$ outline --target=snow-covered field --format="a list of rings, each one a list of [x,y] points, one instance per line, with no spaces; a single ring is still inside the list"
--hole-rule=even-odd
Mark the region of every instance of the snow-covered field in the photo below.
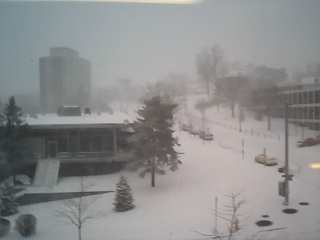
[[[218,208],[223,211],[223,206],[229,203],[224,194],[241,192],[241,196],[246,202],[240,210],[241,214],[240,219],[241,230],[233,237],[237,239],[320,239],[320,215],[318,211],[320,207],[320,171],[310,169],[308,164],[319,161],[320,146],[297,148],[296,142],[303,131],[293,126],[289,129],[292,134],[290,138],[290,164],[294,177],[290,184],[290,207],[298,209],[298,213],[290,215],[282,213],[283,205],[283,198],[278,195],[278,183],[282,178],[276,167],[266,167],[254,162],[254,156],[262,152],[265,147],[268,155],[278,158],[281,163],[284,159],[284,142],[283,119],[273,119],[271,132],[266,131],[266,121],[258,122],[248,115],[242,126],[243,130],[240,134],[238,121],[230,118],[230,112],[228,108],[212,109],[206,112],[207,126],[214,132],[215,140],[211,142],[204,142],[197,137],[178,130],[177,135],[181,144],[178,150],[183,153],[181,157],[183,163],[178,171],[161,176],[157,176],[156,183],[156,188],[151,188],[149,178],[141,179],[136,173],[124,171],[120,173],[102,176],[86,177],[85,184],[89,186],[89,190],[113,190],[121,174],[126,176],[133,190],[136,208],[128,212],[118,213],[114,212],[112,204],[114,197],[113,193],[101,195],[89,211],[96,216],[83,229],[83,239],[94,240],[110,239],[117,240],[140,240],[209,239],[196,232],[211,233],[214,226],[214,198],[218,197]],[[62,202],[54,202],[33,205],[19,208],[22,213],[34,213],[38,219],[38,230],[36,235],[30,239],[40,240],[77,239],[76,229],[56,215],[56,210],[61,208]],[[29,188],[28,192],[55,191],[75,191],[80,188],[79,178],[62,178],[58,185],[52,189]],[[270,215],[268,219],[274,223],[269,227],[260,228],[255,225],[256,221],[261,220],[264,214]],[[218,230],[224,233],[226,222],[219,218],[218,225]],[[195,110],[191,110],[194,122],[200,122],[200,114]],[[16,232],[12,231],[7,237],[8,240],[21,239]],[[304,136],[314,136],[315,132],[305,131]],[[260,230],[283,228],[285,229],[266,232]],[[309,202],[310,206],[300,206],[299,202]],[[244,142],[244,159],[242,155],[242,142]],[[179,117],[183,122],[183,114]],[[194,98],[189,106],[195,102]]]

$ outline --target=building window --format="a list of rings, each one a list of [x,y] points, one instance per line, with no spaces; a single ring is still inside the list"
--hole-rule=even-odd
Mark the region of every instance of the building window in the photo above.
[[[300,92],[298,93],[299,99],[298,98],[299,104],[302,104],[303,102],[302,96],[302,92]]]
[[[311,92],[308,92],[308,103],[314,103],[314,99],[313,96],[314,92],[313,91],[309,91]]]
[[[102,150],[102,136],[95,136],[93,137],[92,146],[92,151],[97,152],[103,151]]]
[[[85,134],[81,134],[80,139],[80,151],[83,152],[89,152],[90,150],[90,137]]]
[[[292,111],[291,109],[292,114],[291,118],[296,119],[294,118],[298,118],[296,117],[297,113],[297,108],[292,108]]]
[[[300,108],[295,108],[295,118],[299,119],[300,117]]]
[[[316,107],[315,110],[315,119],[319,120],[320,118],[320,107]]]
[[[68,152],[68,141],[66,136],[61,136],[57,138],[58,142],[58,152]]]
[[[307,119],[308,117],[308,109],[309,108],[305,107],[303,109],[303,119]]]
[[[314,108],[313,107],[309,107],[309,111],[308,112],[309,114],[308,119],[313,119]]]
[[[298,93],[293,93],[293,104],[297,104],[298,103],[297,99],[298,101]]]
[[[320,90],[319,90],[315,92],[315,101],[316,103],[320,103]]]
[[[308,103],[307,102],[308,95],[307,92],[303,92],[302,103],[304,104]]]
[[[107,134],[103,136],[103,149],[106,151],[112,151],[113,149],[113,137],[112,133],[108,134]]]

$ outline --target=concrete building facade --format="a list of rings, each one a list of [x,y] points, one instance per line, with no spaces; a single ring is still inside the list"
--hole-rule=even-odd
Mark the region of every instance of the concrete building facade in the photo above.
[[[82,108],[90,106],[91,78],[91,67],[89,61],[80,57],[78,52],[72,49],[64,47],[56,47],[50,48],[50,52],[49,56],[41,57],[39,60],[40,88],[40,93],[41,113],[50,113],[57,112],[58,108],[63,105],[76,105],[82,107]]]

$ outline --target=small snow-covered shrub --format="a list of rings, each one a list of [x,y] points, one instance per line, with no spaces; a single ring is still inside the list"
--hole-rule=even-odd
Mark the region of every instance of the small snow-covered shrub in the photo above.
[[[23,214],[18,217],[16,221],[16,229],[22,236],[27,237],[35,234],[36,232],[36,218],[34,215],[30,214]]]
[[[8,231],[9,232],[11,224],[10,225],[10,221],[4,218],[0,218],[0,237],[2,237],[6,235],[7,235]]]
[[[31,178],[26,175],[20,174],[21,175],[16,175],[16,184],[19,185],[30,185],[32,181],[31,182]]]

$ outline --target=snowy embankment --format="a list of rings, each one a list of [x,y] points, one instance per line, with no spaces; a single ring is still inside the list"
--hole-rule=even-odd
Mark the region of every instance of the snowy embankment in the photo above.
[[[83,228],[84,239],[93,240],[111,239],[118,240],[139,240],[208,239],[195,232],[210,233],[214,226],[214,198],[218,196],[218,204],[220,211],[230,201],[223,195],[227,194],[241,192],[241,197],[247,201],[241,210],[240,223],[241,229],[239,233],[235,234],[235,239],[255,239],[254,237],[264,239],[320,239],[320,216],[318,212],[320,205],[320,172],[309,169],[308,163],[319,161],[320,146],[305,148],[296,148],[296,136],[290,137],[290,159],[292,171],[295,175],[291,183],[290,206],[299,210],[297,214],[289,215],[283,213],[282,197],[278,196],[278,183],[281,179],[281,175],[277,171],[277,167],[266,167],[254,162],[254,156],[262,152],[265,147],[268,155],[283,161],[284,155],[283,125],[282,120],[274,120],[272,132],[265,131],[267,121],[259,122],[247,117],[242,129],[249,130],[239,133],[237,120],[232,120],[228,109],[222,108],[218,111],[214,107],[206,112],[207,124],[215,136],[215,140],[211,142],[204,142],[197,137],[178,130],[177,135],[181,144],[178,150],[183,153],[181,157],[183,163],[178,171],[173,173],[169,172],[163,176],[158,176],[156,180],[156,188],[152,189],[147,175],[145,179],[138,178],[137,173],[124,171],[120,173],[102,176],[86,177],[85,182],[89,190],[113,190],[121,174],[125,175],[133,190],[136,208],[127,212],[117,213],[112,210],[113,194],[106,194],[99,197],[89,211],[97,216]],[[32,239],[39,240],[76,239],[76,228],[56,216],[56,210],[61,208],[63,202],[52,202],[20,208],[22,213],[34,213],[38,219],[38,233]],[[48,191],[74,191],[79,190],[79,178],[63,178],[54,189],[40,189]],[[270,215],[269,220],[273,222],[273,226],[265,228],[258,228],[254,223],[264,214]],[[190,110],[196,123],[200,121],[200,115],[195,109]],[[225,232],[225,222],[219,218],[218,231]],[[260,230],[283,227],[283,231],[259,232]],[[11,232],[7,239],[11,240],[20,238],[15,232]],[[310,206],[300,206],[298,202],[308,201]],[[242,159],[242,139],[244,143],[245,157]],[[266,134],[251,134],[251,130],[257,132]],[[34,189],[29,189],[29,191],[41,191]],[[189,105],[193,106],[194,98]]]

